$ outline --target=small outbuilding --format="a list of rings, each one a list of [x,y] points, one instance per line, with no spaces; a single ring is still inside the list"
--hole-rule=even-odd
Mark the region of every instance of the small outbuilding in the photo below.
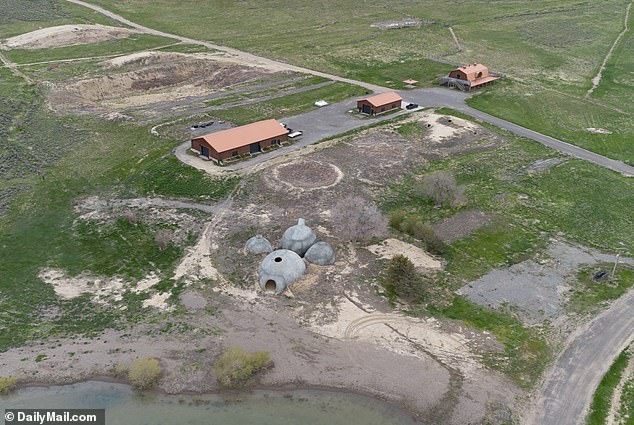
[[[450,87],[456,87],[469,92],[471,89],[487,85],[500,78],[494,75],[490,74],[488,68],[482,64],[474,63],[454,69],[450,72],[449,76],[441,79],[442,83],[447,85]]]
[[[273,251],[272,244],[265,238],[261,235],[256,235],[248,240],[245,245],[245,250],[247,253],[256,254],[269,253]]]
[[[272,252],[265,257],[260,266],[259,273],[259,284],[262,290],[269,292],[274,292],[279,295],[289,286],[298,279],[305,273],[306,267],[303,259],[296,253],[290,250],[281,249]]]
[[[402,99],[400,95],[394,92],[388,92],[358,100],[357,105],[358,111],[370,115],[375,115],[396,109],[400,109],[402,104]]]
[[[201,156],[219,162],[244,155],[255,154],[274,145],[280,145],[288,140],[288,130],[275,120],[270,119],[216,132],[192,139],[190,148]]]
[[[311,263],[322,266],[330,265],[334,264],[336,259],[334,250],[332,246],[326,242],[317,242],[309,248],[305,255],[305,259]]]
[[[297,224],[287,229],[282,236],[281,245],[283,249],[291,250],[300,256],[303,257],[310,247],[315,243],[317,239],[316,235],[310,227],[306,226],[305,220],[300,218]]]

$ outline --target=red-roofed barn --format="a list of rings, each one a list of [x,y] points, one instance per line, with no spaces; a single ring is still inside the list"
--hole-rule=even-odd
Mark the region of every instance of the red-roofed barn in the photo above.
[[[456,86],[464,90],[469,90],[481,86],[486,85],[499,78],[490,74],[487,67],[481,64],[469,64],[471,65],[462,66],[451,71],[448,78],[446,79],[446,83],[450,86]]]
[[[400,108],[402,103],[402,99],[401,96],[394,92],[387,92],[356,101],[357,103],[358,111],[364,113],[371,115],[375,115],[395,109]]]
[[[274,119],[261,121],[238,127],[220,131],[195,138],[191,140],[191,148],[202,156],[219,162],[242,155],[257,153],[273,145],[279,145],[288,140],[288,130],[285,128]]]

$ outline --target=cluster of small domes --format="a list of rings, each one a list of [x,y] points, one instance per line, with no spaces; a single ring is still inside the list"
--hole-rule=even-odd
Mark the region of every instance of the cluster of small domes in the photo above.
[[[310,227],[306,226],[304,219],[299,219],[297,224],[289,228],[284,232],[281,242],[281,249],[274,251],[271,243],[261,235],[257,235],[249,239],[246,244],[245,249],[248,253],[257,254],[269,253],[262,262],[259,269],[259,281],[262,290],[273,291],[278,295],[305,273],[306,267],[302,257],[311,263],[323,266],[335,264],[335,253],[333,247],[325,242],[318,242],[316,235]]]

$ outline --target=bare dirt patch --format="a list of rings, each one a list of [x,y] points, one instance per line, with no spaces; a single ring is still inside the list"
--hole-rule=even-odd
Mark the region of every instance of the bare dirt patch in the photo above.
[[[204,100],[215,93],[239,85],[273,78],[274,74],[262,68],[240,65],[208,55],[203,56],[188,54],[156,53],[140,53],[105,62],[103,66],[108,75],[92,78],[82,78],[66,81],[49,83],[49,103],[54,110],[61,113],[88,114],[102,115],[117,112],[132,116],[138,115],[152,117],[158,114],[169,114],[173,115],[182,109],[194,105],[202,110],[206,107]]]
[[[435,234],[446,243],[450,243],[463,238],[469,235],[476,230],[489,224],[492,222],[491,218],[484,212],[476,210],[470,210],[458,213],[453,216],[436,223],[432,226]]]
[[[596,134],[607,135],[612,134],[612,131],[609,130],[604,128],[596,128],[592,127],[590,128],[586,128],[586,131],[590,132],[588,133]]]
[[[503,269],[494,270],[481,278],[462,287],[459,292],[477,304],[492,308],[511,306],[525,322],[530,324],[539,323],[546,319],[555,319],[561,315],[567,299],[567,294],[572,282],[581,266],[614,261],[614,255],[602,253],[588,248],[571,244],[562,241],[552,240],[545,256],[525,261]],[[629,258],[622,262],[632,262]]]
[[[500,136],[470,121],[451,116],[446,116],[431,112],[425,112],[405,121],[410,123],[414,122],[419,125],[423,132],[420,143],[424,149],[421,154],[425,158],[431,160],[445,159],[454,156],[495,149],[505,140]]]
[[[377,28],[385,30],[390,29],[397,29],[404,28],[419,27],[422,23],[421,19],[414,17],[406,18],[398,20],[381,21],[372,24],[371,27]]]
[[[526,172],[530,174],[539,173],[545,172],[550,169],[567,161],[569,159],[562,157],[560,158],[552,158],[535,161],[535,162],[531,164],[526,168]]]
[[[93,294],[92,301],[99,304],[107,305],[111,302],[121,301],[125,291],[137,294],[147,292],[160,281],[160,277],[153,272],[135,283],[127,281],[121,278],[107,278],[85,273],[75,277],[68,276],[63,270],[47,268],[40,271],[38,277],[44,282],[52,286],[57,296],[64,299],[73,299],[85,294]],[[170,308],[166,302],[171,293],[153,293],[150,298],[144,301],[144,307],[152,306],[164,310]]]
[[[275,186],[285,190],[307,190],[326,189],[335,185],[343,179],[343,173],[338,167],[332,164],[320,162],[312,160],[309,161],[303,160],[293,162],[280,165],[274,168],[272,173],[274,180],[280,184]]]
[[[127,28],[98,25],[77,24],[75,25],[65,25],[45,28],[16,36],[9,38],[2,43],[2,47],[8,49],[34,49],[55,48],[74,45],[87,44],[95,43],[124,38],[138,32]]]
[[[442,262],[432,256],[417,246],[393,238],[389,238],[380,244],[368,246],[367,249],[374,254],[383,259],[391,259],[397,255],[403,255],[409,258],[416,267],[423,269],[437,270],[442,268]]]

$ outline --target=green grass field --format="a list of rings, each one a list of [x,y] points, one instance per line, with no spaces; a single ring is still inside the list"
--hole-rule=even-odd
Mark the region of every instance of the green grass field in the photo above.
[[[176,41],[172,39],[145,34],[132,34],[131,36],[121,39],[98,43],[78,45],[49,49],[19,49],[9,50],[5,52],[6,57],[13,62],[20,64],[43,62],[100,56],[123,54],[135,52],[172,44]]]
[[[0,5],[0,39],[8,38],[13,36],[47,27],[70,24],[97,24],[113,26],[124,26],[118,22],[91,10],[65,1],[33,0],[26,1],[18,0],[4,0]]]
[[[631,253],[634,249],[634,229],[629,224],[631,207],[634,203],[634,181],[583,161],[570,160],[543,173],[531,174],[523,170],[537,160],[559,156],[538,143],[507,135],[509,141],[494,150],[472,153],[432,162],[403,176],[402,180],[384,192],[382,206],[389,213],[397,211],[431,224],[457,213],[456,208],[435,208],[431,200],[415,195],[414,182],[430,172],[448,171],[464,186],[468,202],[462,209],[476,209],[487,213],[494,219],[492,223],[451,244],[443,256],[447,263],[444,271],[434,276],[440,287],[455,290],[496,268],[503,268],[531,258],[546,247],[551,235],[610,252],[622,242]],[[492,332],[505,346],[504,356],[493,356],[487,360],[488,364],[505,372],[523,386],[529,387],[535,383],[546,366],[552,349],[547,342],[540,327],[525,328],[511,311],[491,311],[472,304],[461,298],[454,298],[447,306],[446,294],[442,292],[434,302],[441,306],[430,308],[433,314],[464,321],[471,326]],[[631,271],[624,268],[619,272],[618,285],[613,288],[599,288],[590,284],[581,277],[569,309],[576,312],[595,312],[605,302],[619,297],[634,281]],[[400,132],[407,137],[419,137],[418,133],[407,126]],[[607,201],[612,208],[603,208]]]
[[[7,182],[28,186],[14,197],[11,205],[0,218],[0,284],[3,296],[3,308],[0,317],[0,352],[30,339],[57,334],[91,333],[136,319],[140,312],[142,299],[138,296],[126,296],[124,302],[128,307],[125,313],[109,308],[92,306],[84,296],[65,302],[56,297],[51,286],[44,284],[37,276],[42,267],[60,267],[74,274],[86,271],[99,275],[138,279],[151,270],[157,270],[162,277],[169,277],[176,261],[181,257],[184,246],[173,246],[161,251],[154,242],[154,234],[161,226],[140,224],[133,226],[121,220],[98,230],[89,224],[75,224],[73,206],[78,199],[88,196],[182,196],[210,201],[222,199],[235,187],[237,180],[217,180],[179,162],[170,153],[177,141],[152,137],[148,128],[130,124],[120,124],[82,118],[51,117],[40,91],[8,76],[0,81],[0,99],[22,99],[11,108],[8,139],[50,141],[52,133],[59,137],[65,130],[70,143],[55,145],[64,155],[47,158],[48,163],[42,165],[43,179],[28,169],[18,175],[8,177]],[[51,308],[59,308],[60,313],[53,319],[42,316],[41,312]],[[16,129],[16,120],[39,124]],[[17,165],[25,155],[16,155]]]
[[[317,100],[325,100],[332,104],[352,97],[363,96],[369,92],[361,87],[339,82],[335,83],[322,87],[316,89],[272,99],[254,104],[216,111],[213,114],[219,118],[227,120],[239,125],[245,124],[260,120],[273,118],[278,119],[286,116],[291,116],[319,108],[313,105]]]
[[[605,72],[604,81],[592,97],[608,107],[584,101],[583,97],[612,43],[622,29],[627,0],[608,0],[600,2],[558,1],[523,2],[504,0],[494,3],[472,0],[460,6],[469,9],[469,13],[457,13],[444,2],[433,0],[422,3],[409,0],[396,0],[387,6],[382,3],[359,3],[334,0],[318,3],[272,1],[263,3],[254,0],[230,4],[207,1],[208,10],[222,9],[222,13],[200,15],[198,1],[188,0],[176,4],[166,0],[151,3],[147,0],[95,0],[100,4],[146,25],[197,38],[209,40],[291,63],[395,88],[402,88],[401,79],[412,78],[420,80],[422,86],[433,84],[435,76],[446,72],[450,66],[428,60],[437,57],[456,64],[479,62],[487,64],[492,70],[507,74],[513,80],[475,98],[470,104],[490,113],[610,157],[632,163],[634,159],[631,99],[634,93],[629,72],[632,66],[630,51],[634,42],[631,30],[617,49]],[[371,27],[372,23],[413,15],[428,22],[419,28],[384,30]],[[458,53],[449,32],[448,25],[454,29],[464,50]],[[605,128],[613,133],[608,135],[589,133],[585,128]],[[614,106],[625,110],[624,114],[613,111]],[[246,32],[239,30],[244,26],[250,29]]]
[[[611,399],[615,388],[620,381],[624,370],[630,361],[631,355],[629,351],[625,350],[619,356],[604,376],[595,392],[586,421],[586,425],[601,425],[605,424],[608,418],[611,403]]]

